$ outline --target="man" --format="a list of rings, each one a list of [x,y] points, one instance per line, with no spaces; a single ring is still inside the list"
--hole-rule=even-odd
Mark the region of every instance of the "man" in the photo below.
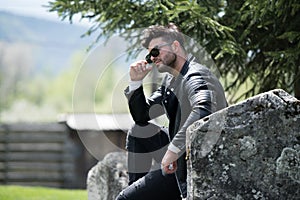
[[[136,199],[141,200],[173,200],[185,198],[187,194],[185,150],[186,146],[185,142],[186,130],[192,123],[210,114],[227,106],[223,88],[217,78],[205,67],[195,62],[193,57],[187,54],[184,47],[184,37],[173,23],[166,27],[160,26],[151,26],[145,30],[142,45],[150,51],[145,60],[138,61],[130,65],[130,82],[129,87],[124,91],[128,99],[130,112],[135,122],[135,124],[128,134],[127,138],[129,186],[121,192],[117,198],[119,200],[128,199],[132,200]],[[161,85],[150,97],[146,99],[143,91],[143,80],[153,67],[157,68],[159,72],[163,73],[167,72],[163,80]],[[166,114],[169,120],[168,130],[154,124],[149,121],[163,114]],[[157,168],[153,164],[153,159],[161,166]]]

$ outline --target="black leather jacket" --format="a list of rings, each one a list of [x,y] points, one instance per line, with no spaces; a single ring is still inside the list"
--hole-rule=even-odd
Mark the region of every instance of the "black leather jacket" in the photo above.
[[[185,158],[186,142],[186,129],[194,122],[216,111],[226,107],[227,103],[223,88],[218,79],[211,73],[209,69],[191,60],[186,62],[181,71],[179,76],[175,78],[169,74],[164,77],[161,85],[150,97],[146,99],[143,90],[142,86],[136,90],[130,93],[124,91],[129,101],[129,108],[135,123],[142,126],[147,125],[148,121],[157,117],[163,114],[166,114],[169,120],[169,126],[168,126],[171,143],[180,150],[178,164],[178,169],[176,173],[178,181],[183,197],[186,197],[186,163]]]

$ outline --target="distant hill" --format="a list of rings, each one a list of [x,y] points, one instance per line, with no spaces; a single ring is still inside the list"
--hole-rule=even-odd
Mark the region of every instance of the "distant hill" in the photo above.
[[[76,25],[51,21],[32,17],[16,15],[5,11],[0,11],[0,42],[3,42],[7,44],[24,43],[29,45],[33,53],[34,65],[33,69],[37,72],[46,69],[52,73],[56,74],[64,68],[68,66],[70,59],[75,52],[85,50],[92,42],[93,38],[89,37],[80,38],[89,28]]]

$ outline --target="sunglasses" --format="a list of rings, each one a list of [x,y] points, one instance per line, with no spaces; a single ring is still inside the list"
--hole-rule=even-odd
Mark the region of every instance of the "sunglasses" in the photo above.
[[[146,55],[145,59],[149,64],[153,62],[151,59],[151,57],[157,57],[160,53],[159,48],[165,46],[173,44],[171,43],[165,43],[167,44],[158,45],[151,49],[151,50],[148,55]]]

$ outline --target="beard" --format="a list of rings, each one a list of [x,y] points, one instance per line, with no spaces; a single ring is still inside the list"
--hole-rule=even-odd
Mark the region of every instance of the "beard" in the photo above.
[[[177,59],[177,57],[175,53],[171,53],[165,56],[164,60],[160,60],[161,63],[157,65],[156,66],[159,72],[161,73],[168,72],[170,73],[175,67],[175,63]]]

